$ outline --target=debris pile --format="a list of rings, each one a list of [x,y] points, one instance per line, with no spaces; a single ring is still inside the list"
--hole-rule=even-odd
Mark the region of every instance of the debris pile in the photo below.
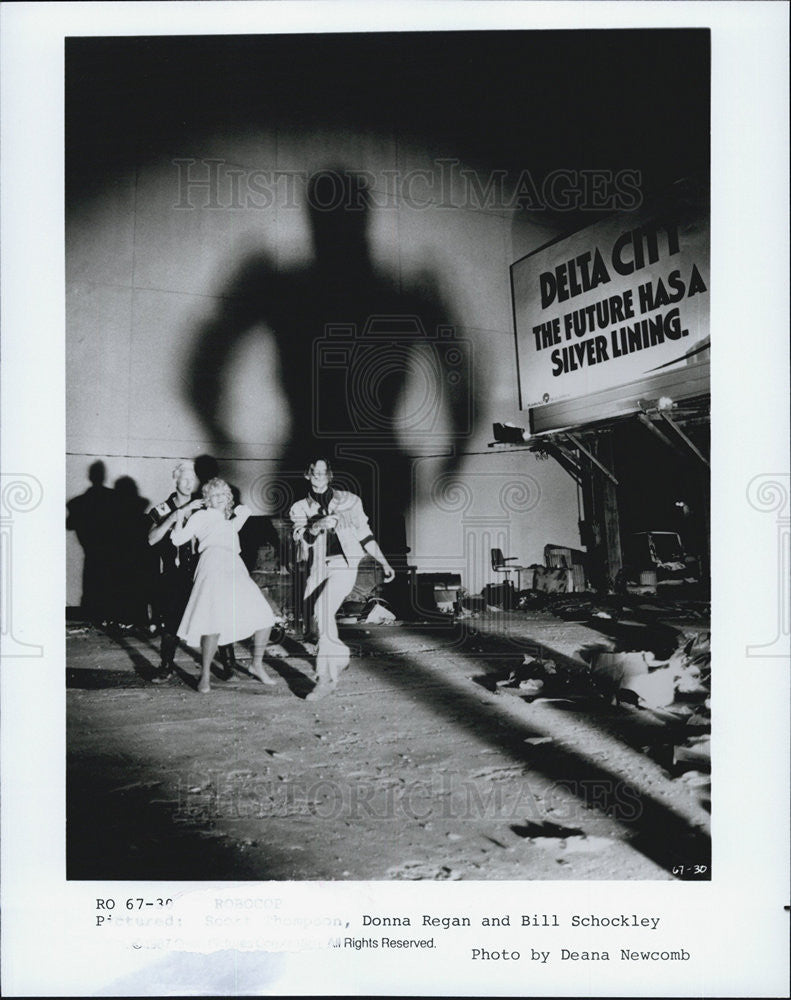
[[[695,778],[710,770],[710,685],[711,673],[710,632],[703,632],[692,635],[682,634],[677,648],[667,659],[660,659],[650,650],[619,651],[601,645],[579,651],[585,667],[525,653],[523,662],[493,681],[496,693],[517,695],[528,703],[545,699],[602,700],[619,710],[636,713],[657,730],[653,745],[644,749],[655,754],[674,776],[684,775],[685,783],[697,784]]]
[[[585,677],[550,658],[543,658],[525,654],[523,662],[509,671],[508,675],[495,681],[495,690],[503,693],[516,694],[528,701],[532,701],[538,697],[551,698],[578,696],[592,697],[595,693]]]
[[[481,611],[488,606],[494,610],[546,611],[557,617],[567,621],[587,622],[605,618],[617,621],[625,617],[638,618],[647,622],[658,619],[684,619],[694,621],[707,621],[710,617],[710,602],[706,600],[673,600],[665,597],[611,594],[597,594],[589,592],[565,592],[552,587],[552,570],[546,570],[544,587],[518,591],[513,588],[507,588],[505,584],[487,585],[479,596],[463,595],[457,606],[457,613]]]
[[[386,602],[378,598],[372,598],[365,606],[359,620],[368,624],[393,624],[396,620],[396,616],[390,609]]]
[[[617,621],[625,616],[638,616],[647,620],[658,618],[682,618],[698,620],[708,620],[710,616],[710,602],[689,600],[679,601],[653,597],[649,600],[642,598],[614,595],[598,595],[588,593],[551,596],[539,605],[546,608],[553,614],[566,620],[584,620],[597,617],[607,617]],[[525,598],[524,607],[530,607],[530,598]]]
[[[354,624],[361,623],[375,625],[389,625],[397,622],[397,618],[390,606],[385,600],[377,597],[371,597],[364,602],[344,602],[338,621],[342,624]]]

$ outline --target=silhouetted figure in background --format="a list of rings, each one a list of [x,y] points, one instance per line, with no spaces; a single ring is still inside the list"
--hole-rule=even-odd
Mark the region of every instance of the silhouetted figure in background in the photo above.
[[[308,198],[315,258],[313,264],[281,273],[266,255],[250,259],[222,295],[222,312],[200,331],[186,380],[191,403],[215,441],[227,447],[233,443],[233,428],[221,418],[222,397],[226,389],[231,357],[244,335],[257,324],[266,324],[274,338],[291,438],[280,457],[278,478],[288,480],[291,502],[300,496],[305,454],[322,454],[330,437],[347,475],[346,483],[359,494],[372,517],[382,548],[397,570],[406,564],[405,516],[412,501],[412,466],[401,432],[429,443],[434,454],[450,451],[441,472],[455,467],[454,443],[471,430],[469,354],[465,342],[455,338],[449,309],[443,304],[431,278],[425,277],[420,288],[404,288],[398,278],[379,273],[371,259],[367,238],[369,199],[363,180],[349,172],[325,170],[310,179]],[[411,374],[416,377],[417,405],[399,421],[399,405]],[[275,373],[262,372],[262,394]],[[445,419],[444,434],[431,422]]]
[[[88,619],[95,624],[105,624],[118,621],[118,582],[117,521],[117,498],[114,491],[105,486],[106,470],[103,461],[96,461],[89,467],[89,478],[92,485],[81,495],[74,498],[67,503],[67,529],[74,530],[84,552],[81,609]]]
[[[123,476],[116,481],[114,489],[116,496],[117,610],[118,621],[126,625],[142,626],[148,624],[148,604],[153,600],[156,572],[156,564],[147,542],[149,520],[145,514],[150,502],[139,495],[137,484],[131,477]]]

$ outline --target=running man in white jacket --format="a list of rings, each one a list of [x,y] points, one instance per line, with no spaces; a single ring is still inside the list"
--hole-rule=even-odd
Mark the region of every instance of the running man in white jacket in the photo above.
[[[306,605],[315,618],[319,638],[316,664],[317,684],[305,700],[316,700],[334,691],[341,670],[349,663],[349,649],[339,638],[335,614],[355,586],[360,561],[367,552],[382,566],[386,584],[394,579],[395,573],[372,534],[360,497],[350,492],[331,489],[332,473],[329,461],[317,457],[304,474],[310,485],[308,495],[290,508],[294,537],[300,547],[300,558],[310,561],[305,593]]]

